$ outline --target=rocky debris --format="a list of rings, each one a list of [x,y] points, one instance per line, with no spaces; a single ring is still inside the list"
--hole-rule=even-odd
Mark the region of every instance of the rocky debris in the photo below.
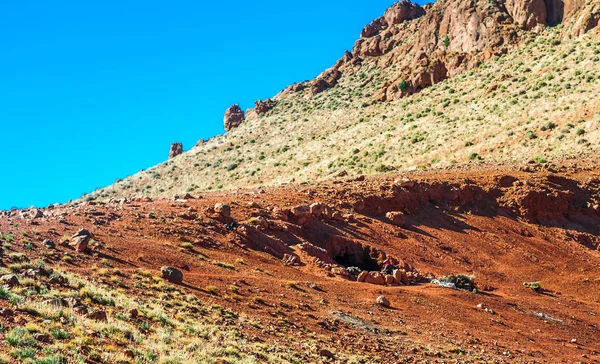
[[[18,285],[19,284],[19,280],[17,276],[13,274],[7,274],[9,275],[4,275],[0,277],[0,283],[7,286],[11,288]]]
[[[84,318],[95,321],[102,322],[108,322],[107,315],[108,314],[104,311],[94,311],[96,312],[92,312],[85,315]]]
[[[182,143],[178,142],[174,142],[176,143],[172,143],[170,148],[169,155],[169,159],[175,158],[177,156],[182,154],[183,152],[183,148]]]
[[[173,267],[162,266],[161,269],[162,278],[172,283],[177,284],[181,284],[183,281],[183,273],[179,270]]]
[[[313,262],[319,266],[326,269],[330,270],[334,266],[339,266],[331,257],[326,249],[317,246],[308,242],[304,242],[296,246],[299,250],[303,252],[309,256],[313,257]]]
[[[228,218],[231,216],[231,208],[229,205],[221,203],[217,203],[214,207],[214,211],[223,217]]]
[[[42,244],[47,248],[50,249],[55,249],[55,244],[53,240],[49,239],[45,239]]]
[[[345,277],[347,278],[349,274],[348,270],[346,268],[342,267],[334,267],[330,270],[332,274],[339,276]]]
[[[385,307],[390,307],[390,301],[384,296],[379,296],[378,298],[377,296],[376,302],[377,304],[382,306]]]
[[[285,254],[282,260],[284,264],[284,265],[293,266],[298,265],[300,260],[298,256],[295,255]]]
[[[406,218],[404,214],[404,213],[396,211],[391,211],[386,214],[386,218],[395,226],[404,227],[406,223]]]
[[[359,282],[365,282],[367,275],[369,275],[369,272],[367,271],[363,271],[358,275],[357,280]]]
[[[245,115],[243,111],[238,104],[229,107],[226,111],[224,117],[224,127],[226,131],[230,131],[231,129],[239,127],[245,119]]]
[[[71,243],[75,248],[75,250],[79,252],[83,252],[87,250],[88,246],[89,243],[92,237],[92,235],[88,230],[84,229],[81,229],[70,238],[73,240]]]

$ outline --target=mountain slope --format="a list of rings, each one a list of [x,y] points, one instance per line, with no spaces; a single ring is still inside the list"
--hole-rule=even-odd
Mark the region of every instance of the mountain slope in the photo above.
[[[580,18],[596,3],[591,3],[563,24],[553,27],[521,25],[514,19],[506,20],[507,12],[503,4],[485,5],[446,1],[426,7],[421,17],[395,25],[396,35],[386,38],[390,29],[380,30],[374,37],[366,28],[354,51],[313,81],[290,86],[271,100],[257,103],[257,108],[246,111],[246,119],[232,124],[226,134],[201,142],[189,151],[166,162],[92,193],[88,198],[109,198],[136,195],[166,196],[188,192],[320,180],[339,173],[355,175],[407,170],[450,167],[474,163],[507,163],[555,161],[563,158],[596,153],[600,139],[598,128],[599,114],[600,43],[594,31],[575,36],[570,33],[581,32]],[[419,35],[431,36],[431,21],[437,21],[438,29],[446,27],[448,34],[455,34],[476,19],[484,25],[503,14],[501,21],[485,32],[476,27],[477,37],[439,37],[426,49],[418,48],[424,41]],[[414,34],[415,38],[392,46],[384,54],[366,55],[365,45],[378,37],[393,39],[402,38],[403,34]],[[460,14],[445,21],[450,8]],[[409,3],[401,2],[390,9],[407,7]]]

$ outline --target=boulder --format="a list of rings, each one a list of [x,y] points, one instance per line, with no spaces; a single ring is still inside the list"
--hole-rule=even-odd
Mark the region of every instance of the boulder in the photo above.
[[[174,142],[176,143],[172,143],[170,148],[169,155],[169,159],[171,159],[183,153],[183,148],[182,143],[178,142]]]
[[[394,277],[391,275],[385,275],[385,283],[386,285],[390,285],[394,283],[395,281]]]
[[[75,234],[70,237],[72,238],[83,237],[87,237],[91,238],[92,236],[91,232],[85,229],[79,229]]]
[[[226,131],[230,131],[231,129],[239,127],[245,119],[245,115],[243,111],[238,104],[229,107],[226,111],[224,117],[224,127]]]
[[[44,216],[42,211],[38,209],[33,209],[28,213],[30,214],[30,218],[33,219],[40,218]]]
[[[396,269],[392,274],[396,283],[405,285],[409,285],[410,284],[408,276],[404,270],[402,270]]]
[[[161,267],[162,278],[172,283],[179,284],[183,283],[183,273],[179,270],[173,267],[170,267],[165,266]]]
[[[302,225],[306,223],[307,222],[309,218],[311,213],[311,209],[309,205],[303,204],[302,205],[298,205],[291,208],[290,213],[290,214],[294,216],[297,224]]]
[[[367,276],[369,273],[368,271],[363,271],[358,275],[357,280],[359,282],[365,282],[365,280]]]
[[[364,282],[367,283],[378,285],[385,285],[385,278],[381,273],[376,271],[371,271],[373,272],[369,272],[365,278]]]
[[[231,215],[231,208],[229,205],[221,203],[217,203],[214,208],[214,211],[222,216],[226,218],[229,218]]]
[[[73,243],[72,243],[74,246],[76,251],[80,252],[84,252],[87,250],[90,239],[90,238],[85,236],[82,236],[75,238]]]
[[[384,307],[390,307],[390,302],[387,298],[383,296],[378,296],[376,300],[377,304],[378,304]]]
[[[328,210],[328,206],[326,204],[319,202],[317,202],[310,205],[310,212],[313,216],[318,217],[319,217],[323,214]]]
[[[406,223],[406,219],[404,213],[395,211],[391,211],[393,212],[388,212],[386,215],[387,219],[394,225],[401,227],[404,227]]]

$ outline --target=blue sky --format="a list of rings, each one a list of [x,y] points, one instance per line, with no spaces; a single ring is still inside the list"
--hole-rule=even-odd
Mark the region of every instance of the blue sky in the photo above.
[[[343,55],[344,50],[351,49],[363,26],[383,13],[394,0],[353,1],[322,0],[286,1],[166,1],[139,0],[117,1],[4,1],[0,15],[0,141],[0,209],[64,202],[164,161],[171,142],[181,141],[187,150],[200,139],[223,133],[222,116],[230,104],[240,103],[243,108],[251,107],[254,101],[272,96],[291,83],[313,78]]]

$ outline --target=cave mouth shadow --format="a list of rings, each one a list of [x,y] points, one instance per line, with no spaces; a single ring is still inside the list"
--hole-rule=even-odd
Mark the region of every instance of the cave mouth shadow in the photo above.
[[[377,260],[371,256],[371,251],[370,247],[361,246],[348,251],[343,253],[339,253],[333,256],[333,258],[336,262],[345,267],[356,267],[361,270],[368,271],[379,271],[381,268]]]

